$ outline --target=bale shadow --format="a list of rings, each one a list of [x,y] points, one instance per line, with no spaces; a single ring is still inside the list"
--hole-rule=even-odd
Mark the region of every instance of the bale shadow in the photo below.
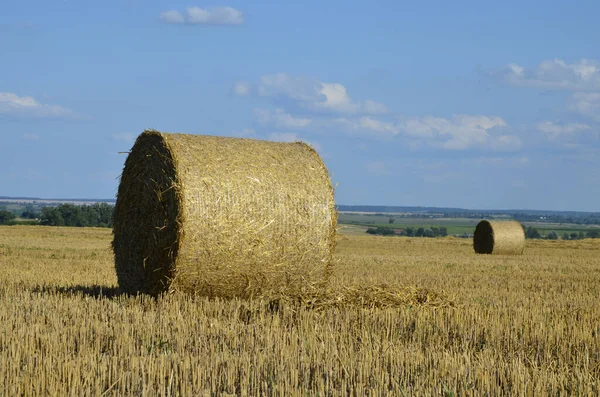
[[[72,296],[83,296],[98,299],[102,298],[113,299],[120,296],[127,296],[117,287],[111,287],[99,285],[75,285],[66,287],[60,286],[39,286],[33,289],[32,292],[48,294],[56,294]]]

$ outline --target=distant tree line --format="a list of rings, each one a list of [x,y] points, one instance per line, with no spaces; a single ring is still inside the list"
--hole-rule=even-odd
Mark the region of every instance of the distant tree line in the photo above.
[[[579,240],[587,238],[600,238],[600,230],[590,230],[584,233],[583,231],[575,232],[568,233],[566,232],[560,237],[556,231],[551,231],[546,234],[546,236],[542,236],[537,229],[531,226],[526,228],[523,226],[525,233],[525,237],[528,239],[538,239],[557,240],[562,237],[562,240]]]
[[[95,203],[97,204],[85,205],[61,204],[56,207],[43,207],[40,217],[40,224],[51,226],[97,227],[112,227],[113,221],[113,206],[106,203]]]
[[[373,228],[368,228],[365,233],[376,235],[383,235],[385,236],[394,235],[410,237],[427,237],[431,238],[440,237],[444,237],[448,235],[447,229],[444,227],[434,227],[428,228],[418,227],[409,227],[405,229],[395,229],[388,227],[384,227],[381,226]]]
[[[523,222],[563,223],[568,224],[595,225],[594,224],[600,225],[600,213],[594,212],[560,211],[516,210],[490,210],[486,211],[451,208],[419,207],[385,206],[345,206],[341,205],[337,207],[339,211],[361,212],[368,216],[390,216],[392,213],[394,218],[461,218],[484,219],[501,215],[507,218]]]
[[[16,215],[9,211],[4,210],[0,210],[0,225],[4,225],[11,224],[13,223],[16,217]]]
[[[559,214],[535,214],[516,212],[518,213],[508,213],[501,213],[508,219],[513,219],[523,223],[524,222],[556,223],[586,225],[600,225],[600,214],[595,213],[577,215]],[[460,218],[483,219],[489,218],[492,214],[484,212],[446,212],[434,217],[451,218]]]
[[[518,213],[516,214],[512,214],[513,218],[521,222],[532,222],[555,223],[560,223],[584,225],[595,225],[600,224],[600,214],[592,214],[583,216],[558,215],[554,214],[542,215],[543,216],[538,215]]]
[[[374,235],[391,236],[422,237],[432,238],[449,236],[446,227],[434,227],[428,228],[418,227],[409,227],[405,229],[396,229],[389,227],[379,226],[366,229],[366,233]],[[588,238],[600,238],[600,230],[590,230],[584,233],[583,231],[569,233],[565,233],[561,236],[555,231],[550,231],[544,236],[535,228],[531,226],[527,227],[523,226],[526,239],[569,240],[578,240]],[[465,238],[473,238],[472,234],[464,233],[461,235],[456,235],[456,237]]]

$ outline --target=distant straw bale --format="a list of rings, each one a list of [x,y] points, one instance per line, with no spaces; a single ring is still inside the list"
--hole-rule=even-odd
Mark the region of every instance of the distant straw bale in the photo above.
[[[516,221],[494,221],[482,220],[476,227],[474,234],[474,238],[473,243],[475,252],[481,254],[509,254],[520,255],[523,253],[525,244],[525,234],[522,225]]]
[[[119,286],[124,292],[156,295],[163,292],[182,291],[208,296],[233,297],[246,297],[272,290],[277,291],[314,287],[326,282],[330,274],[335,239],[337,216],[329,173],[318,155],[310,146],[300,142],[287,143],[209,136],[162,133],[148,129],[138,137],[125,163],[118,191],[114,217],[113,246]]]

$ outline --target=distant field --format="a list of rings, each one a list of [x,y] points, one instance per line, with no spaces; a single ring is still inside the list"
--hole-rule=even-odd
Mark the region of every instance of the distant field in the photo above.
[[[389,215],[380,215],[360,213],[355,213],[339,212],[338,221],[341,225],[352,225],[364,227],[364,230],[369,227],[390,227],[396,229],[404,229],[408,227],[418,228],[445,227],[450,235],[459,235],[465,233],[472,234],[476,226],[480,219],[464,218],[415,218],[401,217]],[[561,236],[565,233],[577,233],[600,229],[598,225],[587,226],[568,224],[555,224],[536,222],[524,222],[525,227],[532,226],[538,230],[542,235],[546,235],[549,231],[555,231]],[[394,219],[394,223],[389,223],[390,218]]]
[[[443,238],[435,239],[366,236],[357,226],[341,226],[330,289],[369,287],[365,300],[349,303],[340,296],[321,307],[264,297],[248,300],[224,300],[175,294],[155,298],[123,296],[118,293],[108,229],[26,226],[0,227],[0,395],[189,396],[256,396],[260,395],[309,396],[347,395],[366,396],[487,396],[600,395],[600,240],[564,241],[528,240],[523,256],[475,255],[469,239]]]

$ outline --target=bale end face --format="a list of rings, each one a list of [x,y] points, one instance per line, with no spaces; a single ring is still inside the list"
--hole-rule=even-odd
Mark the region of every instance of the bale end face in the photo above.
[[[177,181],[176,168],[172,154],[160,133],[152,131],[148,131],[138,137],[125,163],[125,167],[121,177],[114,214],[113,231],[113,249],[115,256],[115,266],[120,287],[124,292],[133,294],[140,293],[155,295],[168,289],[170,281],[173,276],[174,262],[178,252],[180,227],[181,201],[177,191]]]

